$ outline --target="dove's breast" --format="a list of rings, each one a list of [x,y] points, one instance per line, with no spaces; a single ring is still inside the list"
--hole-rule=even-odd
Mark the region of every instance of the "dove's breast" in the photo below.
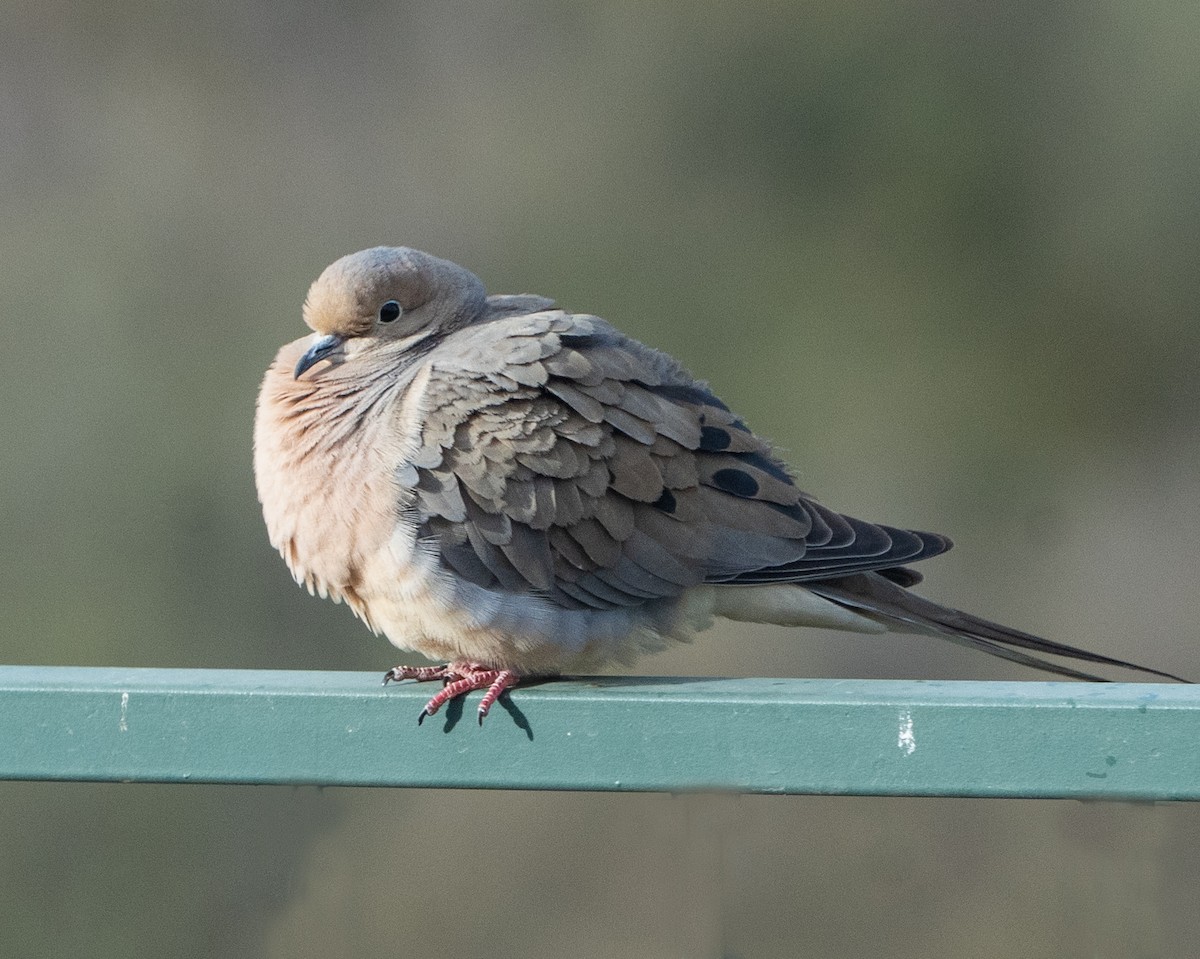
[[[294,378],[291,369],[310,338],[303,339],[284,347],[266,375],[260,394],[255,427],[255,476],[270,541],[280,551],[296,580],[314,593],[348,603],[356,613],[369,621],[362,594],[371,561],[394,532],[386,518],[397,515],[396,489],[389,463],[398,457],[396,436],[383,437],[385,418],[368,413],[393,399],[385,385],[368,383],[366,388],[348,392],[335,376]]]

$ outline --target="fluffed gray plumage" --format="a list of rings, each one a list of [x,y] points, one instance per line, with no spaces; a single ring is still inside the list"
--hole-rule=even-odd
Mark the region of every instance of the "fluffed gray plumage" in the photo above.
[[[488,688],[481,715],[503,689],[523,677],[585,671],[662,648],[710,624],[712,617],[877,632],[890,630],[930,634],[1061,675],[1094,680],[1093,674],[1041,658],[1048,655],[1171,678],[1171,674],[1031,636],[925,600],[907,589],[921,578],[906,565],[942,553],[952,545],[945,536],[870,523],[837,513],[800,491],[771,447],[673,359],[629,338],[596,316],[567,313],[539,296],[487,296],[478,277],[454,264],[408,248],[378,247],[342,258],[326,269],[309,290],[303,316],[315,333],[285,346],[268,370],[260,393],[255,432],[255,473],[271,541],[308,589],[342,602],[397,646],[451,662],[446,668],[396,667],[390,678],[444,679],[448,684],[421,716],[467,689]]]

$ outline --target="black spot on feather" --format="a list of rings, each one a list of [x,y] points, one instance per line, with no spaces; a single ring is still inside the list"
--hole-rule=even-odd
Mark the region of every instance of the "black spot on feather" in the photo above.
[[[732,441],[728,432],[723,428],[711,426],[702,426],[701,430],[700,449],[707,451],[719,451],[727,449]]]
[[[756,495],[760,488],[758,482],[749,474],[739,469],[733,468],[725,468],[715,472],[712,477],[712,484],[717,488],[736,496],[744,498],[750,498]]]
[[[762,453],[754,452],[737,454],[742,461],[759,469],[784,483],[791,485],[792,479],[781,465]]]
[[[652,505],[661,511],[668,514],[673,514],[677,507],[677,502],[675,497],[670,490],[664,489],[660,497]]]

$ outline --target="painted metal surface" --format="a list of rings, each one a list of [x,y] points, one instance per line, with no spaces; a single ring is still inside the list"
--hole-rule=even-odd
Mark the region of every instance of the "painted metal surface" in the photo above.
[[[1100,798],[1136,800],[1200,799],[1200,686],[1157,684],[1018,683],[594,677],[525,686],[502,698],[481,729],[475,723],[475,694],[417,727],[417,714],[436,687],[412,684],[383,687],[377,674],[268,671],[0,667],[0,778],[30,780],[274,783],[431,787],[658,791],[720,790],[741,792],[873,795]]]

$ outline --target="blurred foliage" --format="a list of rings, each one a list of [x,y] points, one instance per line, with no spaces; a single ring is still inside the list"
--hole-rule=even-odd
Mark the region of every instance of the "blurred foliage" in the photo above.
[[[303,333],[298,308],[308,282],[334,257],[374,243],[407,243],[469,265],[496,291],[542,291],[680,356],[789,456],[803,485],[830,504],[870,518],[950,532],[960,548],[928,571],[930,595],[1071,642],[1198,675],[1200,472],[1196,249],[1200,248],[1200,74],[1193,46],[1200,18],[1196,4],[856,2],[440,2],[109,4],[9,3],[0,42],[0,245],[0,621],[9,662],[384,669],[395,657],[341,609],[303,596],[264,539],[250,475],[250,427],[257,381],[278,345]],[[1200,930],[1194,908],[1196,811],[1023,803],[609,797],[6,784],[1,941],[7,954],[118,956],[155,944],[168,955],[390,955],[409,944],[429,955],[480,953],[489,937],[501,955],[797,955],[993,956],[1185,956]],[[1033,677],[929,641],[719,628],[701,642],[638,665],[645,671],[732,674]]]

